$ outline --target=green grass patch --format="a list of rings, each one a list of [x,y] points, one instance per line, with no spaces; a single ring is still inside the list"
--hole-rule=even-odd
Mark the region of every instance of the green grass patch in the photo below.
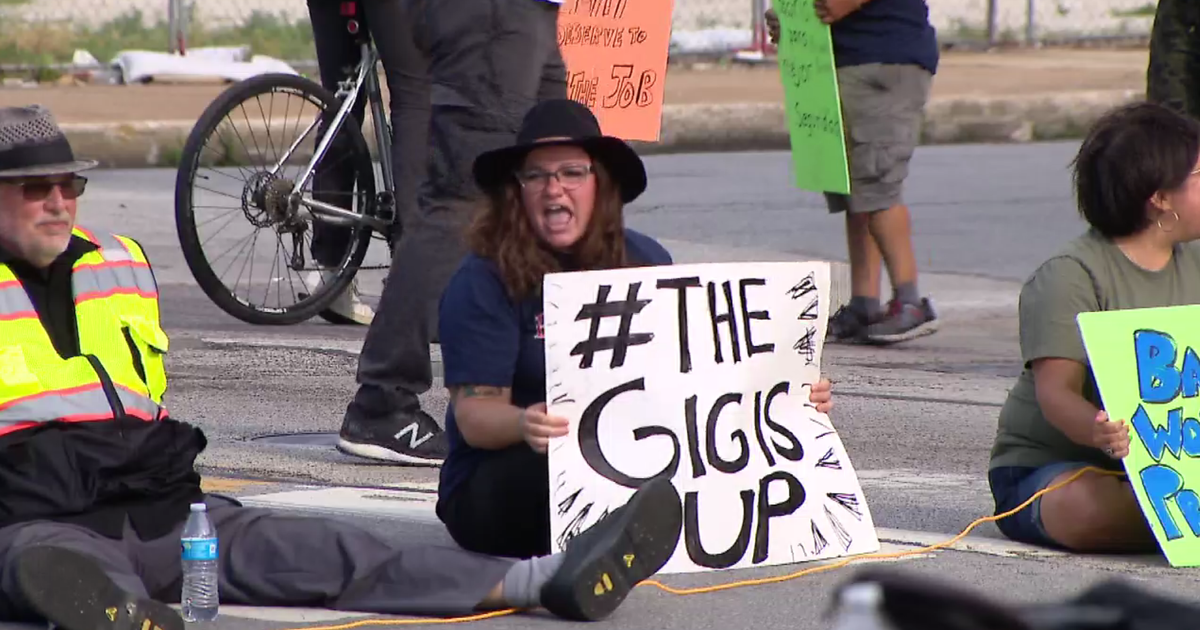
[[[1132,9],[1117,10],[1115,9],[1110,11],[1111,16],[1119,18],[1124,17],[1151,17],[1155,15],[1157,6],[1153,3],[1148,3]]]
[[[90,27],[60,23],[27,23],[0,15],[0,63],[41,66],[71,62],[75,50],[86,50],[102,62],[108,62],[121,50],[167,51],[169,43],[169,28],[165,21],[147,26],[140,11],[134,10],[99,26]],[[290,22],[280,16],[257,12],[237,26],[207,28],[188,19],[185,45],[189,48],[216,46],[249,46],[252,53],[293,61],[315,59],[315,53],[310,24],[306,19]],[[0,0],[0,4],[18,4],[29,0]]]

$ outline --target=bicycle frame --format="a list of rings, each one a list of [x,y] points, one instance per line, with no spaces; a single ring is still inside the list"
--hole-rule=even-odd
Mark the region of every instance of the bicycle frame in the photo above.
[[[391,192],[395,190],[392,164],[390,126],[384,111],[378,75],[375,70],[379,58],[371,43],[365,42],[360,45],[361,57],[352,79],[342,83],[337,96],[343,100],[329,127],[321,138],[311,158],[301,173],[291,192],[293,202],[304,206],[325,221],[333,223],[349,222],[353,224],[365,224],[372,229],[384,234],[391,228],[391,221],[375,217],[364,216],[334,205],[316,200],[302,198],[301,191],[313,178],[316,165],[325,155],[365,87],[369,103],[386,195],[383,202],[392,205]],[[289,148],[281,159],[269,170],[273,175],[281,168],[291,154],[319,123],[319,118]]]

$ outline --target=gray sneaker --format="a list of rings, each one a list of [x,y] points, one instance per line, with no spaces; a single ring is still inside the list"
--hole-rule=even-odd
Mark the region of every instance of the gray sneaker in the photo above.
[[[922,298],[921,304],[906,304],[893,299],[889,304],[887,312],[880,320],[868,326],[864,334],[866,343],[878,345],[886,345],[914,339],[934,333],[938,327],[938,319],[932,303],[928,298]]]

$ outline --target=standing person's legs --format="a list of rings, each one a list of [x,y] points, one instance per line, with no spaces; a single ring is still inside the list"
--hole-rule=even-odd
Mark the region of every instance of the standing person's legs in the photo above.
[[[935,332],[938,323],[931,302],[921,296],[917,288],[917,268],[912,242],[909,211],[901,195],[910,160],[919,140],[924,108],[932,78],[928,71],[913,65],[869,64],[839,68],[838,75],[847,132],[849,166],[852,184],[850,196],[826,194],[829,211],[846,213],[847,235],[852,281],[852,301],[830,318],[829,337],[836,340],[850,339],[878,343],[893,343]],[[880,304],[881,263],[886,264],[894,295],[885,311]]]
[[[567,81],[567,71],[561,51],[557,43],[557,19],[552,21],[544,20],[536,24],[553,37],[553,44],[547,45],[550,49],[547,60],[543,65],[537,97],[537,101],[564,99],[568,98]]]
[[[418,190],[426,174],[430,117],[430,83],[428,58],[418,42],[418,26],[425,0],[366,0],[365,5],[373,40],[382,62],[389,94],[389,114],[392,126],[392,156],[397,222],[403,226],[415,221]]]
[[[437,463],[446,457],[445,433],[421,407],[417,396],[432,387],[431,345],[436,330],[437,304],[444,287],[466,253],[464,233],[473,213],[476,191],[471,174],[474,159],[482,152],[511,143],[524,115],[542,93],[555,93],[544,69],[557,49],[557,5],[537,0],[440,0],[425,4],[421,39],[428,43],[431,96],[428,172],[419,189],[417,211],[401,237],[375,319],[364,342],[357,375],[359,388],[347,409],[337,447],[344,452],[378,460],[414,464]],[[563,83],[559,94],[565,95],[565,73],[557,73]]]
[[[1200,26],[1200,4],[1191,0],[1158,0],[1149,49],[1149,61],[1147,73],[1147,100],[1163,105],[1179,113],[1200,118]]]
[[[30,522],[0,529],[0,622],[35,622],[48,620],[65,627],[99,627],[111,607],[116,620],[130,620],[129,627],[140,627],[145,618],[165,630],[182,629],[184,625],[178,614],[161,603],[150,600],[148,592],[122,542],[108,539],[82,527],[50,522]]]
[[[346,18],[341,15],[340,3],[332,0],[307,0],[322,87],[336,93],[338,83],[346,78],[348,69],[360,62],[359,50],[346,26]],[[314,199],[345,208],[350,204],[355,184],[355,174],[343,136],[339,135],[315,169],[313,184]],[[342,261],[353,235],[352,228],[313,220],[312,255],[317,264],[325,268],[336,268]],[[338,324],[370,324],[375,312],[360,300],[356,281],[320,315],[326,320]],[[343,126],[356,125],[361,129],[367,99],[360,95]],[[332,272],[315,271],[305,275],[304,282],[309,289],[316,289]],[[328,126],[326,119],[318,128],[318,137],[323,136]]]

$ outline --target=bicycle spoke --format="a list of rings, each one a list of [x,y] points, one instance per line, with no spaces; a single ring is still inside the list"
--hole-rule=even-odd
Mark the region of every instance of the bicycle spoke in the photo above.
[[[228,215],[241,212],[239,208],[230,208],[228,212],[217,216],[213,218],[200,223],[196,223],[196,228],[198,228]],[[207,207],[207,206],[203,208],[217,208],[215,207]],[[195,208],[201,208],[201,206],[195,206]]]
[[[239,104],[239,109],[242,113],[243,119],[246,123],[246,130],[254,145],[255,150],[255,154],[261,158],[263,154],[262,148],[260,146],[253,126],[250,122],[246,110],[245,103]],[[260,162],[255,164],[257,165],[263,164]]]
[[[276,284],[276,265],[279,261],[278,254],[279,250],[277,245],[276,254],[272,261],[271,273],[268,275],[269,281],[264,286],[264,305],[265,303],[271,287]],[[276,238],[277,243],[279,242],[278,235]],[[277,307],[281,307],[280,303]]]
[[[209,188],[197,187],[201,190],[208,192],[210,192],[231,198],[236,199],[240,201],[240,197],[219,191],[208,189]]]
[[[221,146],[224,151],[218,152],[208,145],[210,144],[206,141],[203,147],[208,149],[217,155],[217,163],[223,163],[229,160],[234,160],[233,156],[225,154],[231,149],[230,143],[222,133],[221,125],[215,129],[215,135]],[[247,181],[252,176],[252,172],[248,171],[239,164],[233,164],[243,176],[242,182]],[[214,168],[213,170],[232,178],[233,176],[218,170]],[[233,126],[232,120],[229,126]],[[236,135],[236,126],[234,130]]]
[[[230,217],[230,218],[226,223],[222,225],[222,228],[229,225],[239,217],[235,213],[235,215]],[[201,242],[202,248],[206,242],[207,244],[208,240],[207,238]],[[210,263],[220,258],[218,255],[217,259],[210,259]]]
[[[242,266],[237,278],[234,283],[234,290],[235,296],[240,283],[242,275],[245,271],[248,263],[250,271],[250,277],[247,281],[247,296],[253,285],[253,270],[255,257],[253,254],[257,244],[260,231],[256,230],[249,248],[250,252]]]
[[[272,156],[278,157],[272,137],[271,128],[271,119],[269,114],[263,110],[261,96],[262,95],[256,96],[255,100],[259,107],[259,110],[266,120],[265,131],[267,138],[267,145],[271,151]],[[273,104],[274,93],[271,93],[271,101]],[[273,158],[271,162],[275,161]]]
[[[295,287],[291,279],[292,277],[290,264],[287,268],[289,272],[287,275],[288,284],[290,289],[291,295],[295,296],[296,294]],[[276,234],[276,239],[280,246],[280,247],[284,247],[283,241],[280,235]],[[306,293],[310,293],[317,288],[313,286],[313,289],[306,291]],[[301,243],[303,246],[303,239],[301,239]],[[303,283],[303,275],[301,279]],[[306,289],[307,287],[307,283],[305,283]],[[282,292],[280,288],[280,293]]]

